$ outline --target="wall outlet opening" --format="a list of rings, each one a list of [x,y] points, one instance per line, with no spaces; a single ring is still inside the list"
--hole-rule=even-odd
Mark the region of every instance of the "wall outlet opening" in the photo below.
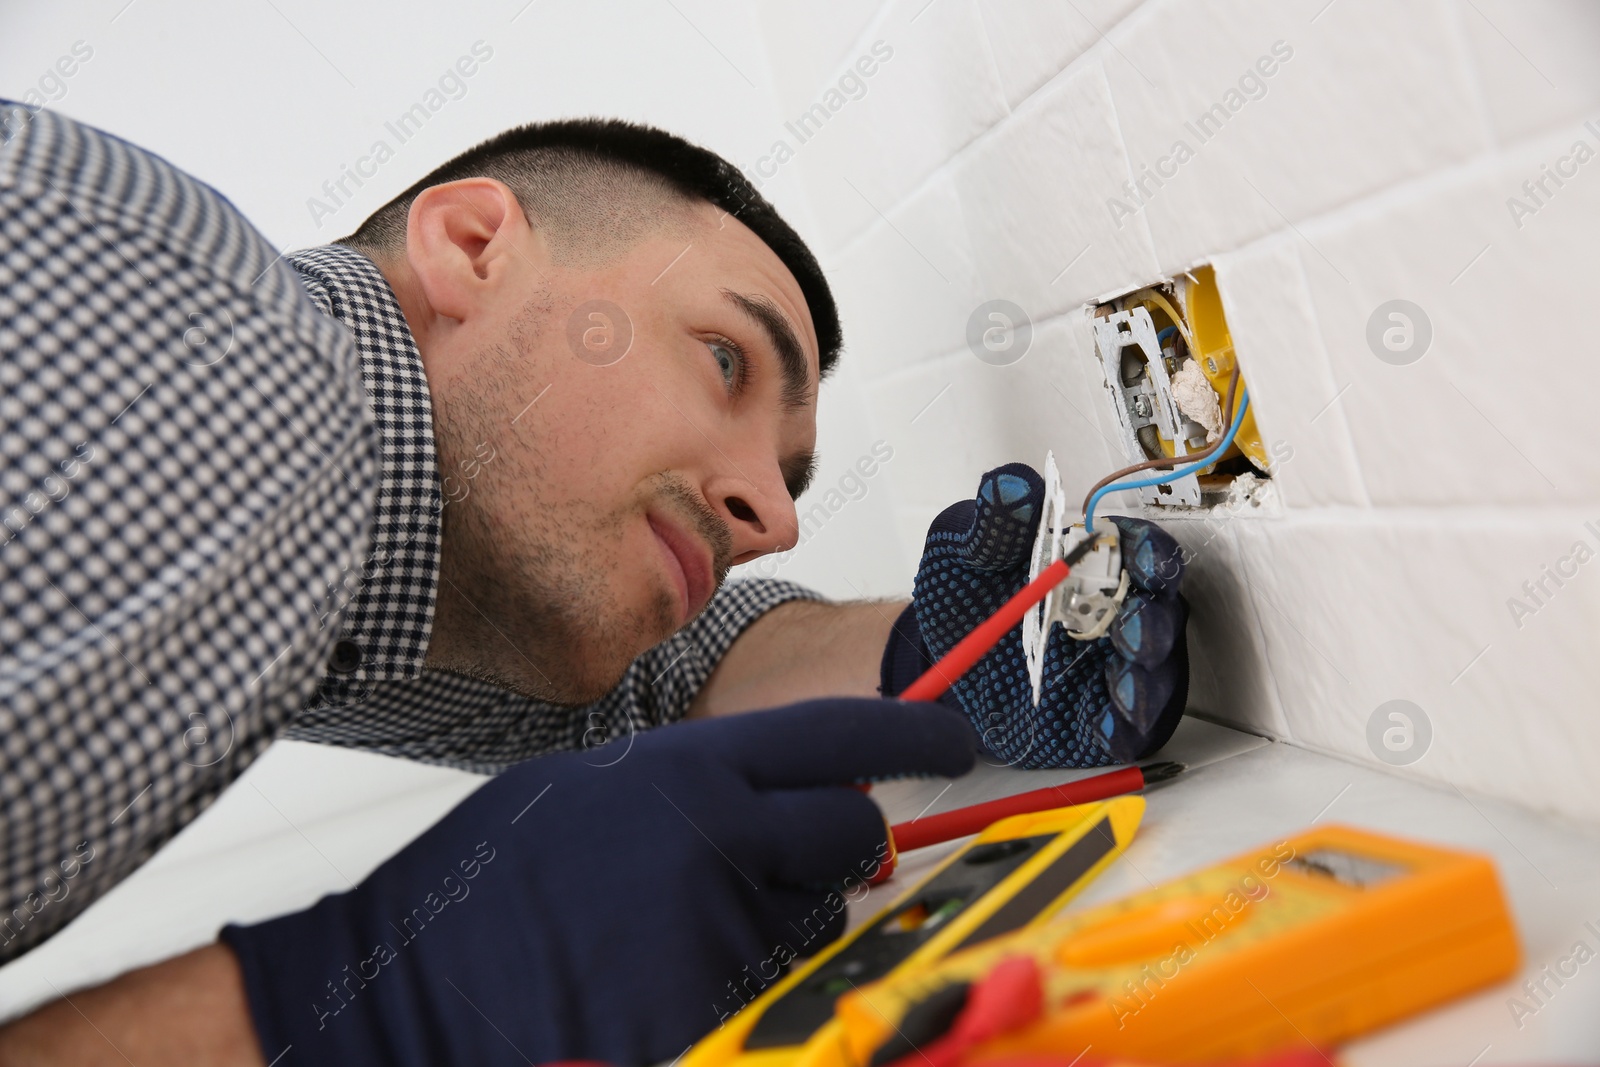
[[[1201,453],[1224,434],[1238,408],[1246,384],[1239,375],[1233,409],[1222,410],[1230,382],[1238,365],[1212,268],[1208,264],[1171,279],[1135,290],[1088,309],[1096,350],[1129,465]],[[1240,475],[1270,478],[1270,462],[1252,411],[1246,411],[1232,445],[1209,466],[1171,481],[1137,490],[1145,505],[1200,508],[1226,503]]]

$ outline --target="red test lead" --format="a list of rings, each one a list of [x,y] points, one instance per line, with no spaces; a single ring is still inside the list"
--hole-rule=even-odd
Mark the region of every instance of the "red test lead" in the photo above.
[[[976,627],[899,695],[900,700],[934,701],[991,649],[1036,605],[1045,598],[1054,587],[1069,576],[1071,567],[1091,551],[1100,540],[1092,536],[1075,547],[1061,559],[1054,562],[1014,595],[989,618]]]

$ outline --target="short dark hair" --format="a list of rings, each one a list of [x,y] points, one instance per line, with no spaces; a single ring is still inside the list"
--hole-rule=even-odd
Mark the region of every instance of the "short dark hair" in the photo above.
[[[403,247],[408,214],[415,197],[431,186],[482,175],[505,181],[522,198],[517,177],[561,179],[562,172],[619,177],[626,188],[631,178],[662,184],[681,197],[706,201],[742,222],[776,254],[795,278],[806,301],[818,337],[820,372],[825,377],[836,363],[843,343],[837,308],[819,264],[802,239],[738,169],[718,154],[658,128],[614,119],[587,118],[521,125],[479,144],[441,165],[371,215],[354,233],[339,242],[361,250],[389,253]],[[600,182],[599,189],[617,190],[617,182]],[[543,206],[524,203],[524,210]]]

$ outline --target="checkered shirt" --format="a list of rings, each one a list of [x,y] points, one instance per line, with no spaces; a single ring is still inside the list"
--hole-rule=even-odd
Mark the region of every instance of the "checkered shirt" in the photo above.
[[[146,152],[47,112],[0,105],[0,814],[0,960],[34,946],[132,871],[220,793],[312,697],[336,634],[319,622],[316,594],[363,554],[377,473],[377,443],[349,333],[318,312],[273,248],[219,195]]]
[[[33,948],[136,868],[200,812],[277,736],[295,736],[489,772],[546,751],[599,744],[678,718],[740,631],[777,603],[813,595],[785,582],[730,583],[694,623],[634,663],[616,690],[587,709],[556,707],[424,668],[437,578],[440,497],[428,395],[417,352],[390,290],[370,262],[342,247],[315,249],[285,261],[221,196],[154,156],[60,116],[0,101],[0,963]]]

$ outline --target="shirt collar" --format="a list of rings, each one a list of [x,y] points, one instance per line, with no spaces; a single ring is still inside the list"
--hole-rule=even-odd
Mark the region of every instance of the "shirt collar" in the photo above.
[[[323,311],[346,325],[355,336],[368,403],[379,431],[380,473],[372,513],[371,544],[357,572],[324,594],[324,621],[341,627],[327,673],[312,705],[337,706],[362,701],[376,683],[420,675],[431,634],[439,573],[442,498],[428,384],[418,349],[393,291],[373,261],[342,245],[327,245],[288,256],[307,292]]]

